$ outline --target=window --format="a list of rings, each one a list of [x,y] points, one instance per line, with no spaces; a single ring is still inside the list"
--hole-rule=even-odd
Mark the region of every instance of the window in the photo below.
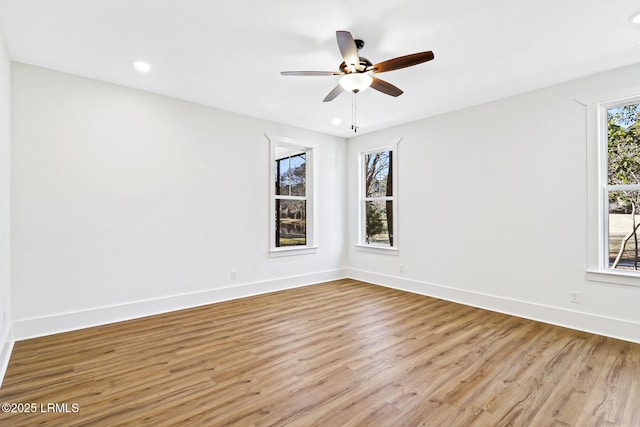
[[[600,113],[600,135],[602,159],[601,165],[602,199],[602,225],[601,264],[604,270],[637,273],[640,269],[640,209],[640,96],[626,100],[601,104]]]
[[[374,151],[361,153],[361,165],[360,240],[360,245],[363,246],[384,249],[397,249],[397,236],[396,179],[396,163],[394,146]]]
[[[271,155],[271,193],[272,197],[271,210],[272,225],[271,230],[271,251],[282,251],[308,248],[312,247],[312,198],[311,171],[312,149],[307,147],[292,144],[289,139],[281,137],[272,137]]]

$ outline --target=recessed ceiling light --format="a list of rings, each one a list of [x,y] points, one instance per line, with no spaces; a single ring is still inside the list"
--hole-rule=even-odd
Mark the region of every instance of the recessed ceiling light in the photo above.
[[[640,25],[640,12],[639,12],[635,14],[631,17],[631,22],[637,25]]]
[[[339,117],[334,117],[331,121],[332,124],[336,126],[340,125],[342,123],[342,119]]]
[[[150,71],[151,67],[149,64],[143,61],[135,61],[133,65],[136,70],[141,73],[146,73]]]

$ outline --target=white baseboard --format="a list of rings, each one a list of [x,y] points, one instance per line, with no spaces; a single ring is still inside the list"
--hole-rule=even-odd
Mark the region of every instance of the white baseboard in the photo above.
[[[450,301],[502,313],[577,330],[632,342],[640,344],[640,323],[622,319],[611,318],[593,314],[556,307],[542,305],[525,301],[512,299],[455,288],[409,279],[354,269],[347,269],[347,276],[354,279],[396,289]]]
[[[230,300],[287,289],[299,287],[334,280],[346,278],[346,269],[334,270],[281,278],[259,282],[240,284],[236,286],[214,289],[205,291],[134,302],[119,305],[102,307],[80,311],[27,319],[18,319],[14,321],[13,332],[16,341],[107,324],[138,318]]]
[[[446,300],[498,312],[636,343],[640,343],[640,323],[561,308],[548,306],[455,288],[409,279],[354,269],[339,269],[298,276],[286,277],[260,282],[241,284],[236,286],[147,300],[68,313],[63,313],[35,318],[14,320],[12,329],[4,332],[0,350],[0,384],[7,367],[14,341],[38,337],[143,317],[266,293],[340,279],[347,277],[391,288]]]
[[[1,386],[6,373],[9,363],[14,343],[13,331],[10,322],[4,331],[2,331],[2,335],[0,335],[0,388]]]

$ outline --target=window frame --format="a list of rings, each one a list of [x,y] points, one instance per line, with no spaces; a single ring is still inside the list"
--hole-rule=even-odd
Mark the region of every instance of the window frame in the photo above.
[[[603,274],[640,279],[640,270],[636,272],[632,270],[614,269],[609,266],[609,193],[613,191],[623,191],[627,190],[636,191],[640,191],[640,183],[634,184],[620,184],[610,185],[608,181],[608,163],[609,159],[608,144],[608,110],[613,108],[636,104],[640,104],[640,95],[631,96],[598,103],[597,110],[598,167],[598,226],[598,271],[593,273],[603,273]],[[623,284],[631,284],[640,286],[640,282],[629,282]]]
[[[602,126],[601,113],[602,107],[609,108],[614,105],[626,102],[640,97],[640,85],[624,82],[616,87],[600,90],[595,93],[586,93],[576,94],[574,102],[582,107],[584,112],[584,134],[586,150],[586,194],[587,198],[586,263],[584,278],[593,285],[640,287],[640,277],[636,274],[629,274],[625,272],[608,269],[603,262],[605,251],[603,247],[604,233],[603,204],[604,200],[603,181],[602,177],[606,172],[602,165],[607,162],[605,145],[608,139],[602,139],[602,132],[606,132],[606,128]]]
[[[314,210],[314,151],[313,147],[301,144],[290,138],[274,135],[266,135],[270,142],[269,171],[269,179],[270,183],[269,188],[269,219],[270,223],[269,228],[270,233],[269,242],[269,255],[272,257],[285,256],[315,253],[317,248],[315,245]],[[306,203],[305,213],[306,213],[305,225],[306,233],[306,245],[276,246],[276,200],[304,200]],[[294,151],[305,152],[305,196],[276,195],[276,179],[275,172],[276,152],[279,146]]]
[[[388,145],[360,151],[358,155],[358,228],[356,249],[360,251],[394,255],[399,255],[399,235],[398,182],[398,145],[399,141]],[[392,218],[393,240],[393,246],[371,244],[366,242],[366,202],[377,200],[391,201],[393,212]],[[391,152],[392,196],[387,196],[371,198],[366,196],[366,166],[365,157],[370,154],[379,153],[385,151]]]

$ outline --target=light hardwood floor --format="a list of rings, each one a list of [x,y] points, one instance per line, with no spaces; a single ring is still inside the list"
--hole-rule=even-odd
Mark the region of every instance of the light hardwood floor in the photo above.
[[[640,426],[640,345],[535,322],[351,280],[341,280],[68,333],[17,342],[0,395],[0,402],[37,404],[37,413],[0,413],[0,426],[58,425],[249,426],[546,426]],[[67,403],[67,413],[47,412],[47,403]]]

